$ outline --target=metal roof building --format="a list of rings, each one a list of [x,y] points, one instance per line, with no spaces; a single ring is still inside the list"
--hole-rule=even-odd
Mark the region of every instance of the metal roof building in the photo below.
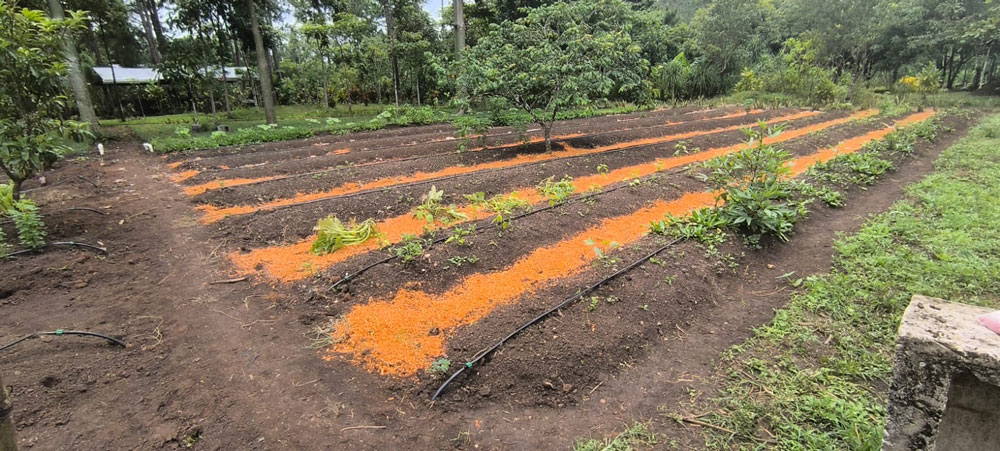
[[[115,65],[111,66],[97,66],[93,67],[94,72],[100,77],[102,84],[109,85],[117,84],[121,85],[130,84],[144,84],[152,82],[156,83],[160,82],[162,78],[157,69],[141,67],[136,68]],[[247,68],[243,67],[224,67],[225,77],[223,77],[223,72],[217,68],[214,69],[206,68],[206,70],[214,70],[219,80],[237,81],[247,77]]]

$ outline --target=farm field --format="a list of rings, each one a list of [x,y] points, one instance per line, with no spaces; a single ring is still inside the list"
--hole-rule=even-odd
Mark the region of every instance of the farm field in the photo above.
[[[411,127],[158,156],[143,153],[138,143],[118,142],[105,157],[63,162],[46,187],[25,184],[48,218],[50,240],[98,243],[111,251],[107,257],[69,248],[16,258],[12,287],[0,293],[5,335],[59,327],[99,329],[129,342],[127,350],[63,338],[30,342],[6,353],[4,382],[18,388],[18,430],[25,447],[85,449],[142,449],[196,445],[210,449],[389,449],[548,449],[569,447],[577,438],[608,437],[635,420],[652,421],[656,430],[685,444],[699,443],[701,431],[676,424],[662,415],[709,389],[718,353],[744,340],[790,298],[787,274],[803,277],[828,270],[835,233],[857,231],[868,214],[883,211],[903,195],[902,187],[930,173],[935,157],[975,123],[975,116],[938,111],[900,112],[688,107],[556,122],[550,153],[538,129],[494,128],[468,140],[455,139],[452,125]],[[757,250],[734,238],[711,245],[650,233],[650,223],[717,205],[711,186],[698,176],[702,163],[746,149],[744,129],[762,124],[784,128],[763,141],[789,152],[788,177],[816,181],[814,169],[844,155],[871,152],[866,143],[929,120],[939,125],[936,140],[915,140],[911,153],[884,155],[895,169],[862,184],[842,184],[845,206],[833,209],[816,200],[788,242],[764,239]],[[317,222],[331,214],[345,222],[369,220],[380,236],[321,256],[312,252]],[[526,324],[530,325],[494,351],[493,345]],[[577,295],[582,298],[556,310],[552,308]],[[94,208],[102,214],[65,208]]]

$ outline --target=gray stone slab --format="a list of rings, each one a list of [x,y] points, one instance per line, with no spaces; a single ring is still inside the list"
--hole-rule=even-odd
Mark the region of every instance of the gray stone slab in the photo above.
[[[976,317],[993,310],[915,295],[904,313],[895,352],[895,367],[889,395],[888,414],[882,450],[1000,450],[1000,353],[1000,336],[979,323]]]

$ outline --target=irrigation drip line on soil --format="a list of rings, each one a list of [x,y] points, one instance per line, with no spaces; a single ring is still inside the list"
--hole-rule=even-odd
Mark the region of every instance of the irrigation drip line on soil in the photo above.
[[[425,155],[420,155],[391,159],[380,160],[349,166],[352,168],[363,167],[391,163],[398,163],[417,160],[452,156],[452,153],[436,153]],[[325,174],[339,171],[343,167],[335,167],[300,173],[286,175],[269,181],[284,180],[314,176],[320,174]],[[528,145],[536,143],[531,141],[507,144],[501,144],[493,146],[484,146],[476,150],[470,149],[469,152],[503,151],[503,149]],[[581,137],[593,138],[592,137],[635,130],[640,128],[647,129],[652,127],[634,127],[582,135]],[[714,120],[718,118],[708,118],[666,125],[667,126],[683,125],[703,120]],[[364,150],[369,151],[381,150],[408,146],[382,146]],[[502,134],[485,136],[488,137],[496,137],[509,135],[513,132]],[[214,169],[202,173],[222,172],[224,170]],[[239,169],[245,167],[258,165],[249,165],[231,169]],[[447,139],[439,142],[449,142]],[[453,140],[457,143],[459,139]]]
[[[9,257],[36,252],[47,247],[54,246],[72,246],[81,247],[94,250],[105,255],[109,255],[109,251],[105,248],[85,243],[81,243],[69,241],[67,242],[58,242],[46,243],[45,245],[35,248],[12,252],[5,256]]]
[[[126,348],[126,344],[121,340],[101,334],[87,331],[65,330],[59,329],[59,330],[44,332],[37,332],[22,337],[4,346],[0,347],[0,351],[3,351],[27,340],[45,335],[61,336],[68,335],[89,336],[103,339],[122,348]]]
[[[248,151],[244,152],[245,148],[237,148],[231,153],[224,153],[191,159],[179,158],[171,163],[190,163],[206,160],[210,158],[223,158],[232,156],[257,155],[275,151]],[[449,137],[425,142],[415,142],[397,145],[383,145],[357,150],[361,152],[365,152],[395,148],[413,147],[430,143],[438,143],[461,140],[450,135]],[[664,115],[664,117],[677,116],[699,113],[723,112],[722,108],[708,108],[685,113]],[[488,138],[502,137],[517,134],[518,130],[477,136],[475,138],[483,137]],[[705,118],[689,120],[670,125],[678,125],[703,120],[719,119],[716,116],[711,116]],[[279,150],[281,152],[293,152],[308,148],[308,146],[298,146]],[[178,155],[188,156],[187,154],[199,151],[199,149],[193,149],[179,152]],[[254,163],[246,165],[238,166],[229,169],[236,169],[258,165],[266,163]],[[620,120],[616,122],[626,122],[634,120],[647,119],[642,117],[637,117],[632,119]],[[434,132],[419,133],[413,136],[441,133],[445,131],[436,131]],[[533,133],[541,130],[540,128],[524,130],[524,133]],[[210,173],[220,171],[220,169],[209,169],[201,172]],[[596,119],[602,116],[579,118],[585,120]],[[640,113],[647,110],[641,110],[633,113],[625,113],[625,115]],[[633,127],[618,131],[627,131],[637,128]],[[274,144],[274,142],[265,142],[260,144]],[[494,148],[501,148],[507,145],[500,145]],[[332,146],[340,143],[327,143]],[[397,137],[386,137],[389,138],[399,138],[407,135]],[[571,121],[575,119],[568,119],[564,121]],[[501,126],[510,128],[514,126]],[[335,136],[346,136],[344,135],[331,135]],[[617,115],[605,116],[612,117]],[[346,141],[349,143],[354,141]]]
[[[256,210],[254,214],[261,212],[270,212],[322,202],[345,199],[373,193],[382,193],[387,187],[379,187],[346,194],[336,195],[305,201]],[[496,171],[497,167],[484,169],[465,173],[439,177],[430,179],[392,185],[389,187],[396,189],[436,183],[461,177],[471,176]],[[664,143],[657,143],[655,144],[646,144],[633,147],[609,150],[579,155],[576,155],[558,158],[557,161],[562,161],[614,152],[624,152],[628,150],[633,150],[638,147],[642,147],[662,144]],[[499,169],[506,169],[515,168],[520,169],[540,165],[544,165],[552,162],[552,160],[546,160],[519,165]],[[667,143],[680,140],[673,140],[664,142]]]
[[[651,258],[682,240],[681,237],[669,242],[618,271],[576,293],[558,304],[517,328],[491,347],[477,354],[474,358],[463,365],[459,370],[454,373],[440,386],[430,400],[435,401],[447,386],[461,374],[483,360],[521,332],[557,311],[562,309],[608,282],[644,263]]]
[[[541,212],[550,210],[554,208],[572,203],[577,203],[601,195],[610,193],[628,186],[624,183],[599,192],[587,194],[568,201],[547,206],[517,215],[508,219],[508,221],[515,221]],[[399,257],[392,255],[376,261],[365,266],[353,273],[348,273],[342,278],[333,284],[329,289],[332,290],[354,278],[379,265],[387,263]],[[446,241],[449,237],[446,236],[437,238],[431,242],[430,248],[442,242]],[[670,175],[686,171],[686,167],[665,172],[663,174]],[[489,229],[477,227],[475,234],[483,233]],[[474,222],[482,223],[488,220],[488,218]],[[648,178],[662,173],[657,173],[643,178]]]
[[[657,146],[677,141],[684,141],[680,139],[673,139],[656,143],[642,144],[631,147],[612,149],[562,157],[552,160],[537,161],[500,168],[489,168],[445,176],[375,188],[358,191],[352,193],[333,195],[305,201],[292,203],[270,207],[260,206],[253,212],[271,212],[323,202],[350,198],[368,194],[382,192],[389,187],[396,189],[430,184],[462,177],[472,176],[504,169],[520,169],[549,164],[553,161],[563,161],[580,158],[588,158],[597,155],[609,154],[613,152],[627,152],[650,146]],[[227,214],[213,222],[233,216],[241,216],[246,213],[240,214]],[[708,134],[716,134],[724,132],[714,132]],[[218,210],[223,210],[230,207],[223,207]],[[810,124],[803,127],[810,127]]]

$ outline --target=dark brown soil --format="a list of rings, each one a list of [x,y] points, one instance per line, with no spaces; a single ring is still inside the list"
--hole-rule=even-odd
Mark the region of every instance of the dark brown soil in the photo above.
[[[789,287],[776,277],[794,270],[799,277],[828,269],[834,233],[855,231],[869,213],[882,211],[903,195],[902,187],[929,172],[936,155],[962,133],[955,133],[925,145],[872,188],[851,191],[845,209],[817,208],[788,244],[774,243],[757,252],[729,243],[713,255],[689,242],[663,253],[664,266],[647,263],[595,293],[603,299],[613,295],[618,302],[577,303],[516,338],[485,364],[458,380],[436,406],[427,405],[428,395],[439,379],[398,380],[372,375],[345,361],[324,362],[308,345],[309,325],[340,309],[340,304],[367,300],[372,279],[454,281],[460,270],[429,266],[425,274],[387,264],[351,286],[349,294],[329,295],[321,290],[328,277],[299,286],[250,285],[246,282],[210,284],[231,277],[223,255],[234,247],[197,222],[190,200],[172,183],[162,159],[143,153],[136,142],[110,149],[105,167],[92,160],[68,161],[48,175],[49,185],[29,193],[47,214],[50,238],[102,244],[112,252],[106,258],[83,250],[58,248],[0,262],[4,275],[0,295],[0,344],[31,332],[61,328],[109,333],[130,343],[124,351],[90,338],[64,337],[30,340],[0,354],[0,370],[12,391],[20,444],[25,449],[153,449],[191,446],[195,449],[566,449],[576,438],[605,435],[636,419],[654,419],[654,430],[680,440],[681,449],[697,444],[698,434],[668,421],[661,413],[683,410],[694,394],[712,389],[713,366],[718,353],[743,339],[789,297]],[[511,307],[497,311],[476,326],[462,329],[450,340],[449,357],[459,363],[524,320],[612,270],[597,266]],[[483,251],[481,265],[498,264],[578,226],[577,210],[589,204],[569,204],[519,221],[496,257]],[[588,216],[608,215],[642,203],[645,196],[670,196],[677,188],[666,182],[619,190],[594,203]],[[615,255],[625,262],[659,243],[653,236]],[[94,207],[109,214],[57,211],[66,207]],[[442,247],[431,252],[432,262],[458,251]],[[823,144],[811,138],[787,147],[799,149]],[[559,232],[533,230],[545,219]],[[947,124],[963,133],[968,122],[950,120]],[[227,229],[231,240],[242,239],[240,228]]]
[[[254,247],[268,243],[296,240],[309,236],[317,220],[335,212],[340,218],[379,219],[409,211],[420,202],[420,198],[432,185],[446,193],[446,202],[463,202],[462,193],[484,192],[488,196],[534,186],[549,177],[561,178],[566,175],[573,177],[594,174],[598,166],[605,165],[611,170],[626,166],[650,162],[657,158],[673,156],[677,151],[672,142],[621,150],[476,173],[397,186],[390,190],[372,190],[359,195],[341,196],[307,204],[227,218],[215,225],[225,237],[239,237],[241,247]],[[740,130],[703,136],[686,140],[690,149],[706,149],[737,144],[745,137]],[[796,126],[803,126],[831,119],[836,116],[821,116],[795,121]],[[232,197],[227,188],[212,195]],[[284,191],[286,196],[294,194],[295,190]],[[397,174],[387,172],[386,177]]]
[[[430,172],[453,166],[470,166],[513,158],[522,155],[542,154],[546,150],[543,142],[513,148],[457,153],[448,149],[439,154],[422,158],[391,161],[376,165],[344,166],[332,171],[259,183],[216,189],[196,197],[196,202],[219,206],[244,204],[247,199],[270,200],[292,196],[297,193],[308,193],[326,190],[343,184],[370,181],[392,176],[407,175],[423,172]],[[618,132],[600,133],[560,141],[577,148],[592,148],[627,141],[654,138],[686,132],[754,124],[759,119],[766,119],[788,113],[779,111],[769,111],[758,115],[713,121],[697,121],[670,126],[649,127]],[[673,154],[676,141],[630,149],[614,161],[621,161],[620,166],[634,164],[644,161]],[[486,172],[506,177],[508,172],[517,170],[525,165],[464,175],[458,179],[480,178]],[[824,115],[800,120],[806,123],[833,119]],[[567,159],[533,164],[529,166],[554,165]],[[312,161],[307,160],[301,164],[311,168]],[[591,158],[600,158],[601,154],[593,154]],[[706,135],[705,139],[711,139],[713,135]],[[325,169],[324,165],[316,169]]]
[[[184,181],[184,185],[195,185],[212,181],[239,178],[255,178],[278,175],[293,175],[305,177],[324,172],[332,172],[334,168],[369,166],[392,162],[411,161],[419,159],[433,160],[428,167],[438,167],[449,162],[435,160],[458,152],[460,141],[449,135],[439,134],[435,135],[420,135],[424,141],[414,144],[393,140],[386,144],[373,140],[356,141],[337,144],[314,144],[305,149],[255,154],[258,161],[267,158],[268,164],[257,163],[247,166],[233,166],[246,161],[235,159],[249,156],[241,154],[211,159],[211,165],[231,168],[204,171]],[[733,109],[716,109],[703,112],[674,115],[646,113],[624,116],[616,120],[600,120],[592,119],[561,122],[553,132],[555,137],[579,134],[591,136],[601,133],[640,129],[653,132],[659,128],[670,131],[670,120],[689,122],[703,120],[709,121],[718,117],[741,112]],[[516,147],[526,139],[541,139],[541,133],[537,126],[525,130],[524,134],[505,128],[493,129],[485,136],[464,141],[465,149],[472,151],[487,147],[504,147],[477,153],[488,155],[473,158],[470,162],[508,158],[524,152]],[[210,160],[201,159],[183,163],[181,168],[205,164]],[[537,152],[544,148],[540,145],[534,145],[529,150]],[[616,142],[613,137],[604,141]]]
[[[342,148],[351,148],[352,152],[418,146],[433,141],[435,147],[440,146],[453,150],[458,148],[453,140],[456,130],[451,124],[436,125],[387,129],[343,135],[321,135],[306,139],[253,145],[242,148],[231,147],[174,154],[167,157],[170,162],[181,161],[180,169],[218,169],[223,166],[234,168],[246,165],[283,161],[290,159],[314,157]],[[701,110],[691,107],[676,109],[659,110],[598,118],[585,118],[561,121],[554,133],[570,133],[574,130],[585,129],[596,124],[616,123],[620,126],[638,120],[687,120],[726,114],[738,110],[731,108]],[[488,132],[487,144],[499,144],[518,140],[522,127],[495,127]],[[526,132],[538,127],[529,124],[523,128]],[[536,132],[531,132],[530,136],[537,136]]]

